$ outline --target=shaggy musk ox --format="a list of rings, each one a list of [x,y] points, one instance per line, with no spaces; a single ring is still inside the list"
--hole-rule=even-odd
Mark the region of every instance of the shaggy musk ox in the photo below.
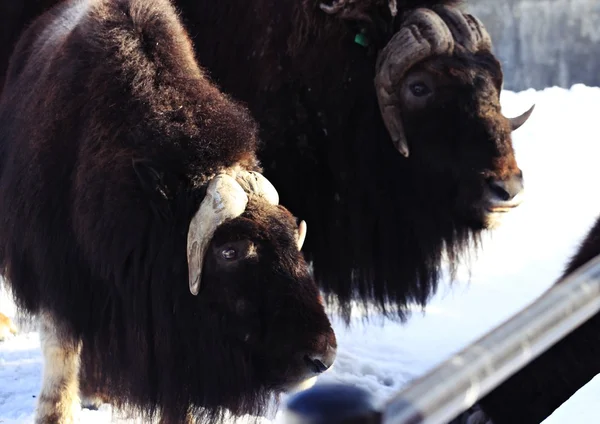
[[[41,336],[45,365],[36,422],[68,422],[80,379],[118,406],[137,409],[148,416],[158,413],[166,423],[218,418],[225,407],[235,413],[260,413],[271,391],[286,390],[330,367],[335,357],[336,341],[314,281],[300,251],[307,229],[279,204],[278,192],[259,172],[256,125],[246,110],[221,93],[204,75],[195,60],[192,46],[171,5],[165,0],[72,0],[51,9],[25,30],[12,55],[0,106],[0,259],[3,273],[21,308],[41,316]]]
[[[597,314],[539,356],[479,401],[479,406],[487,416],[483,417],[481,411],[474,413],[469,424],[539,424],[565,402],[578,390],[600,373],[600,314]],[[567,276],[600,254],[600,217],[584,240],[577,252],[570,261],[561,277],[556,284],[560,284]]]
[[[244,1],[175,0],[203,64],[224,91],[245,102],[259,122],[263,145],[260,155],[266,176],[277,186],[283,202],[311,224],[312,237],[306,242],[305,255],[313,261],[315,276],[326,293],[339,300],[345,317],[349,316],[351,301],[358,298],[388,311],[391,303],[403,317],[409,302],[424,304],[436,288],[444,253],[455,267],[464,248],[501,215],[520,203],[523,180],[512,148],[511,133],[526,121],[531,111],[511,120],[501,114],[499,99],[503,76],[500,64],[491,51],[491,41],[483,25],[473,16],[460,12],[454,1],[400,0],[337,0],[333,3],[314,0]]]
[[[436,287],[445,253],[453,269],[458,264],[461,252],[486,228],[491,228],[499,216],[521,203],[523,182],[513,151],[510,133],[525,122],[532,110],[510,120],[502,115],[498,98],[504,77],[485,28],[475,17],[460,11],[455,0],[251,0],[173,0],[191,36],[202,65],[223,90],[246,104],[259,123],[262,143],[259,155],[266,176],[278,189],[283,203],[311,224],[311,235],[303,249],[308,260],[313,261],[315,277],[330,299],[337,299],[345,316],[349,317],[351,301],[358,298],[388,311],[391,303],[402,318],[409,303],[425,304]],[[48,7],[49,1],[28,0],[13,16],[5,15],[12,28],[24,26],[28,18]],[[15,31],[6,31],[4,44],[10,44]]]

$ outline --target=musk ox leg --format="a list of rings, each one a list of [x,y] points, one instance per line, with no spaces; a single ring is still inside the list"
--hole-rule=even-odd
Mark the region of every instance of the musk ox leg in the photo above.
[[[36,424],[69,424],[73,422],[73,413],[79,400],[78,391],[78,380],[81,344],[72,338],[66,326],[60,324],[50,315],[43,312],[40,316],[40,336],[42,352],[44,357],[44,368],[41,391],[38,400],[38,406],[35,420]]]

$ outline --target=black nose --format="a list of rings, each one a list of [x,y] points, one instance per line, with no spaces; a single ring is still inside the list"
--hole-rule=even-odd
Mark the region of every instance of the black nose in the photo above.
[[[488,182],[491,191],[493,195],[503,202],[507,202],[515,198],[518,194],[522,192],[524,188],[523,180],[523,176],[522,172],[520,172],[506,180],[490,179]]]
[[[309,370],[317,374],[322,373],[330,368],[333,364],[335,360],[336,356],[336,349],[329,346],[325,354],[310,354],[304,355],[304,361],[307,366]]]

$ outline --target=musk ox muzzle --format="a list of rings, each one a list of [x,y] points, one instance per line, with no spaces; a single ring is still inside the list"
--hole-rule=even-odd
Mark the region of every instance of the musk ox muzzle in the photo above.
[[[476,17],[447,6],[435,6],[430,9],[422,8],[414,9],[404,20],[401,27],[379,54],[376,63],[375,87],[381,114],[385,125],[395,147],[405,157],[409,157],[409,149],[405,134],[398,92],[398,86],[409,69],[426,58],[442,55],[451,55],[456,52],[465,52],[476,53],[480,51],[491,51],[492,45],[490,36],[484,26]],[[534,106],[516,118],[509,118],[512,131],[517,129],[526,122],[533,110]]]
[[[275,205],[279,204],[279,196],[274,186],[261,174],[251,171],[228,171],[231,173],[221,173],[214,177],[208,185],[206,195],[201,204],[198,211],[192,219],[189,227],[187,241],[187,257],[189,273],[189,287],[192,294],[197,295],[200,288],[201,276],[204,258],[209,244],[217,228],[225,221],[242,215],[248,202],[248,195],[252,194],[262,197],[271,204]],[[297,248],[301,250],[306,234],[307,226],[305,221],[301,221],[297,234]]]

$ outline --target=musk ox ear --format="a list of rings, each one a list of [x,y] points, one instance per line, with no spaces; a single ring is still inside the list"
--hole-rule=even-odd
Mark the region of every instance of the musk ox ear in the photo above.
[[[161,198],[168,199],[168,194],[167,186],[164,180],[164,174],[158,171],[156,167],[151,160],[135,158],[132,161],[133,168],[144,190],[149,194],[153,196],[159,195]]]

